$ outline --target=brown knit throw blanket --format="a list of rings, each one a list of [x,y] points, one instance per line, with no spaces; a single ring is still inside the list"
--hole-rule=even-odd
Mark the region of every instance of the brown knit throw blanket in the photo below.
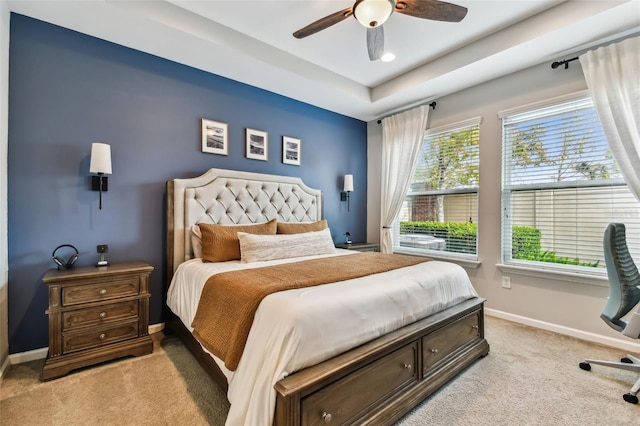
[[[225,366],[232,371],[236,369],[244,348],[257,308],[264,297],[275,292],[313,286],[352,279],[414,265],[430,260],[425,258],[369,252],[350,255],[316,259],[300,262],[221,273],[211,276],[205,284],[193,323],[194,335],[206,349],[225,362]]]

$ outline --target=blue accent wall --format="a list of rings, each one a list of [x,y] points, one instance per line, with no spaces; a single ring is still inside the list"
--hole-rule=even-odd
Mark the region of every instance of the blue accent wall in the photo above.
[[[324,211],[336,242],[344,242],[344,231],[350,231],[355,242],[366,240],[366,123],[222,77],[17,14],[12,14],[10,40],[8,193],[9,289],[9,351],[15,353],[48,346],[47,289],[41,280],[46,271],[55,267],[50,255],[55,247],[64,243],[74,244],[81,253],[77,265],[92,265],[97,261],[96,244],[109,244],[108,261],[148,260],[155,268],[151,276],[151,301],[150,324],[163,322],[165,266],[165,182],[171,179],[197,176],[212,167],[301,177],[308,186],[324,191]],[[89,160],[92,141],[111,144],[113,168],[108,191],[103,194],[103,210],[98,210],[98,193],[90,190]],[[229,123],[229,156],[201,152],[201,117]],[[268,131],[268,161],[245,159],[245,128]],[[302,139],[302,166],[282,164],[282,135]],[[352,192],[350,212],[339,198],[343,174],[353,173],[356,191]],[[59,251],[60,257],[70,257],[72,251]]]

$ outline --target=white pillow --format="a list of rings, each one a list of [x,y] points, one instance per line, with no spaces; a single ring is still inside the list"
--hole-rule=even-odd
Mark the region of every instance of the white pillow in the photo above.
[[[251,262],[271,260],[314,255],[327,254],[334,254],[336,251],[331,235],[330,230],[327,228],[320,231],[309,232],[297,234],[260,235],[238,232],[238,237],[240,244],[241,258],[242,262]]]
[[[191,228],[191,239],[192,249],[195,258],[202,258],[202,250],[201,233],[199,225],[193,225]]]

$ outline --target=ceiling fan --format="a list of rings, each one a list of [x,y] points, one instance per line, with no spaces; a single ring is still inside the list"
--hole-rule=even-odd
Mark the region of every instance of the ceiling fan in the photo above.
[[[448,22],[459,22],[467,15],[467,8],[446,2],[435,0],[357,0],[353,6],[334,13],[318,20],[293,33],[293,36],[299,39],[312,35],[342,21],[352,15],[367,29],[367,47],[370,60],[374,61],[380,59],[384,50],[384,34],[382,25],[394,11],[400,13],[418,18]]]

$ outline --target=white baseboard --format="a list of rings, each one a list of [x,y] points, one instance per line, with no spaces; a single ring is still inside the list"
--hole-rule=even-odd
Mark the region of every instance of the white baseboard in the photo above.
[[[627,351],[632,353],[636,353],[640,352],[640,344],[629,341],[614,338],[567,327],[530,318],[504,312],[488,308],[483,309],[487,315],[526,325],[569,336],[584,340],[609,346]]]
[[[46,358],[48,352],[48,348],[41,348],[25,352],[14,354],[10,354],[5,364],[10,365],[18,364],[41,359]],[[162,323],[158,323],[156,324],[149,325],[149,335],[163,330],[166,324]],[[4,372],[5,368],[4,364],[1,372]],[[2,377],[1,373],[0,377]]]
[[[2,364],[2,365],[0,368],[0,382],[4,375],[4,374],[7,368],[10,364],[9,357],[7,356]]]
[[[10,354],[8,358],[11,364],[13,365],[41,359],[46,358],[48,352],[48,348],[42,348],[33,350],[14,354]]]

